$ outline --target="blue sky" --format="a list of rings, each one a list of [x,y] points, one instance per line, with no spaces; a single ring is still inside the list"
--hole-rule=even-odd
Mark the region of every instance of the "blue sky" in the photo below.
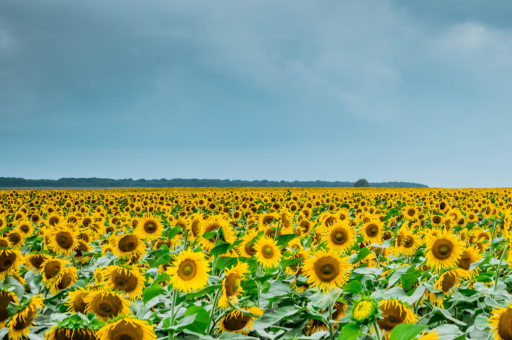
[[[193,178],[354,181],[363,177],[371,181],[414,181],[434,187],[512,187],[512,133],[512,1],[343,1],[275,0],[243,1],[176,1],[158,0],[20,1],[0,0],[0,176],[34,178],[87,177],[129,178]]]

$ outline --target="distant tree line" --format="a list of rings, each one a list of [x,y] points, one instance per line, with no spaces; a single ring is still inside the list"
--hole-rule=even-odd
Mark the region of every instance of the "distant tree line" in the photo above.
[[[128,179],[82,178],[63,178],[56,180],[36,179],[38,180],[7,177],[0,177],[0,187],[31,187],[35,188],[54,187],[64,188],[69,187],[100,187],[141,188],[148,187],[152,188],[169,187],[355,187],[355,182],[303,181],[278,181],[258,180],[252,181],[240,180],[198,179],[150,179],[152,180],[140,179],[136,180]],[[365,180],[370,187],[414,188],[428,188],[428,186],[422,184],[406,182],[393,182],[369,183]]]

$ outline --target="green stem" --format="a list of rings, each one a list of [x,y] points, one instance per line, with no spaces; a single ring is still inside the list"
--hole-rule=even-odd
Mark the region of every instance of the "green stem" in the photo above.
[[[380,340],[381,340],[381,337],[378,325],[376,321],[373,324],[374,327],[377,335],[377,339]]]
[[[508,244],[506,244],[504,250],[503,248],[503,253],[500,259],[500,261],[495,274],[494,291],[496,291],[498,285],[499,275],[499,274],[501,267],[503,259],[506,253],[507,247],[508,249]]]
[[[279,221],[276,226],[276,229],[274,239],[275,241],[277,239],[279,227]]]
[[[209,325],[209,329],[208,334],[211,335],[211,332],[214,330],[215,326],[214,314],[218,300],[219,296],[219,290],[217,290],[214,295],[212,306],[210,312],[210,323],[211,327],[211,329]],[[211,324],[212,320],[213,322],[213,324]]]
[[[331,340],[334,340],[333,324],[331,323],[332,317],[332,305],[329,305],[329,309],[328,307],[329,312],[328,327],[329,327],[330,337]]]
[[[175,314],[174,314],[176,302],[177,300],[178,291],[176,289],[172,289],[172,303],[171,308],[170,325],[171,327],[174,326],[174,322]],[[175,331],[173,330],[171,330],[171,332],[169,336],[169,339],[172,340],[174,339]]]

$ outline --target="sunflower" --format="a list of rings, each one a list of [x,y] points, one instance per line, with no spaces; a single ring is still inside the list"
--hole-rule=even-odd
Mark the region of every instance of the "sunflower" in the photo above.
[[[205,233],[215,231],[221,229],[224,240],[229,243],[233,243],[236,239],[227,220],[221,216],[217,215],[212,217],[204,222],[202,225],[201,235]],[[202,243],[204,251],[210,251],[215,245],[215,236],[210,238],[206,238],[202,237]]]
[[[119,315],[127,315],[131,313],[128,307],[130,301],[126,301],[123,297],[113,291],[101,290],[92,291],[83,299],[87,306],[86,308],[86,312],[90,312],[95,314],[99,320],[107,321],[110,318],[115,317]]]
[[[364,238],[364,240],[366,244],[370,244],[374,243],[381,244],[382,240],[383,232],[383,223],[379,221],[375,220],[374,220],[370,222],[362,225],[361,232]]]
[[[218,305],[223,308],[229,308],[229,301],[233,304],[238,303],[238,297],[243,291],[241,284],[242,281],[245,280],[244,275],[249,273],[247,263],[240,262],[238,265],[230,269],[225,269],[225,277],[222,282],[222,296],[220,297]]]
[[[416,251],[421,244],[421,242],[418,237],[417,237],[410,231],[406,230],[401,232],[397,235],[397,242],[398,244],[398,239],[401,238],[399,247],[397,247],[397,250],[404,255],[409,256],[409,255],[413,255],[417,252]]]
[[[144,276],[140,271],[138,267],[132,267],[110,266],[105,269],[105,279],[107,288],[121,291],[125,292],[128,297],[132,300],[134,300],[141,297],[144,287]]]
[[[349,276],[349,272],[351,265],[348,261],[349,257],[340,258],[336,252],[332,249],[328,251],[321,250],[315,253],[313,257],[305,259],[303,270],[306,276],[309,278],[307,282],[313,287],[318,287],[321,292],[329,292],[335,289],[341,288],[348,280]]]
[[[423,331],[421,335],[418,339],[419,340],[438,340],[440,339],[440,335],[439,334],[436,330],[433,330],[428,333],[426,332],[428,331]]]
[[[7,308],[9,305],[14,304],[19,304],[19,302],[15,294],[12,292],[1,290],[0,293],[0,329],[5,327],[5,321],[9,318],[9,314]]]
[[[192,241],[199,237],[201,233],[203,220],[203,215],[200,213],[196,213],[190,216],[190,223],[188,224],[187,225],[190,231],[188,235]]]
[[[86,315],[86,304],[84,301],[89,294],[89,290],[81,287],[73,291],[68,292],[69,295],[65,304],[68,306],[68,312],[73,313],[81,313]]]
[[[49,287],[54,287],[55,283],[60,282],[60,280],[63,276],[65,272],[65,266],[69,264],[69,261],[56,258],[48,258],[40,265],[40,272],[42,276],[43,280]]]
[[[494,332],[494,340],[512,340],[512,305],[508,303],[508,307],[504,308],[493,309],[491,317],[488,319],[490,328],[492,328],[490,332]]]
[[[6,276],[15,274],[18,268],[23,262],[23,256],[17,250],[5,249],[0,251],[0,281],[5,280]]]
[[[455,289],[459,287],[461,279],[461,274],[459,273],[460,269],[452,269],[442,274],[436,282],[434,286],[437,289],[442,290],[444,294],[448,295],[448,296],[452,294]]]
[[[219,328],[217,332],[226,332],[242,334],[246,335],[252,328],[254,317],[244,314],[239,310],[235,309],[222,318],[217,325]],[[246,308],[247,311],[254,315],[261,316],[263,315],[263,310],[257,307]]]
[[[18,221],[17,224],[16,229],[17,229],[25,235],[25,237],[28,237],[32,235],[34,230],[33,226],[31,221],[27,220],[20,220],[22,221]]]
[[[256,243],[258,239],[256,238],[258,234],[258,230],[249,230],[244,236],[244,238],[242,242],[239,247],[240,252],[241,256],[250,258],[251,257],[255,255],[256,255],[255,243]]]
[[[202,253],[192,251],[189,249],[184,252],[181,252],[176,259],[173,266],[168,268],[167,272],[171,277],[170,282],[176,290],[183,292],[199,290],[207,285],[210,269],[208,268],[209,264]]]
[[[357,323],[362,324],[368,325],[372,323],[378,319],[381,313],[379,307],[378,303],[373,299],[369,297],[362,297],[361,299],[354,302],[352,306],[351,315],[351,320]]]
[[[63,221],[63,217],[61,215],[54,213],[50,214],[46,219],[47,225],[51,226],[55,226],[59,224],[59,223]]]
[[[26,254],[24,258],[25,258],[25,263],[29,269],[32,269],[36,271],[40,270],[41,266],[44,262],[46,260],[50,258],[49,256],[44,254],[39,253],[36,253],[32,254]]]
[[[8,238],[4,237],[0,237],[0,248],[10,248],[11,246],[11,244]]]
[[[146,246],[142,239],[140,233],[135,230],[132,234],[120,235],[112,238],[113,244],[113,249],[114,254],[119,256],[119,258],[124,259],[129,258],[140,255],[145,253]]]
[[[437,226],[437,227],[442,225],[444,222],[444,218],[442,216],[438,215],[433,215],[430,217],[431,223],[432,225]]]
[[[77,268],[73,266],[68,268],[64,268],[62,276],[59,280],[55,282],[51,289],[51,294],[55,294],[71,286],[76,282],[77,278]]]
[[[20,340],[27,336],[30,332],[30,327],[34,325],[33,321],[37,316],[37,310],[44,308],[43,298],[39,297],[42,295],[36,295],[28,301],[24,303],[20,310],[12,317],[8,324],[9,333],[8,334],[9,338],[15,340]]]
[[[327,243],[329,248],[333,249],[340,253],[345,251],[350,248],[356,240],[356,233],[352,227],[350,226],[348,222],[339,222],[330,225],[325,231],[323,235],[323,240]]]
[[[98,331],[97,338],[99,340],[155,340],[157,337],[153,329],[155,325],[150,325],[145,321],[137,319],[132,315],[128,316],[124,316],[116,318],[104,326]]]
[[[256,252],[257,261],[265,268],[273,267],[277,266],[282,256],[280,250],[277,245],[277,241],[274,240],[267,237],[263,237],[255,244],[254,248]]]
[[[294,280],[297,280],[299,275],[303,273],[303,270],[301,266],[301,265],[300,261],[299,263],[290,265],[286,267],[285,272],[289,275],[293,275],[297,278]],[[286,259],[305,259],[309,257],[310,255],[309,250],[301,250]]]
[[[96,334],[98,332],[88,328],[77,328],[79,329],[73,328],[69,328],[54,326],[50,331],[45,334],[44,340],[64,340],[68,339],[73,340],[97,340]]]
[[[152,217],[147,213],[141,220],[138,225],[137,228],[140,232],[143,238],[152,240],[157,239],[162,235],[164,228],[160,220]]]
[[[476,249],[476,246],[470,246],[472,247],[467,247],[463,249],[462,253],[457,265],[460,269],[459,274],[464,277],[469,279],[473,275],[477,274],[479,270],[478,268],[474,268],[471,272],[470,269],[471,264],[480,261],[482,256]],[[509,263],[511,259],[509,256]]]
[[[461,257],[464,248],[463,246],[463,242],[459,240],[456,236],[445,230],[443,230],[438,236],[427,235],[425,253],[426,251],[427,264],[437,270],[444,268],[452,267],[456,266]]]
[[[6,235],[7,239],[8,239],[10,244],[13,249],[19,249],[24,245],[27,235],[22,232],[19,229],[15,228],[7,234]]]
[[[47,235],[49,239],[49,246],[58,254],[70,255],[74,253],[79,247],[78,240],[79,231],[72,228],[66,227],[62,225],[58,225],[53,228]]]
[[[383,331],[383,335],[385,339],[389,339],[390,334],[393,329],[398,325],[403,323],[412,324],[416,322],[419,317],[405,305],[405,304],[398,300],[382,300],[379,304],[382,314],[382,319],[377,320],[379,328]]]

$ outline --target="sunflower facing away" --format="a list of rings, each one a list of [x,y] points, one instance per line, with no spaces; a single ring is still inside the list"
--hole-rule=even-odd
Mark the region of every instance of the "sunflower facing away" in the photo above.
[[[138,267],[132,267],[110,266],[105,269],[105,279],[107,288],[122,291],[124,291],[128,297],[132,300],[134,300],[141,297],[144,287],[144,282],[145,280],[143,275],[140,271]]]
[[[100,340],[155,340],[157,337],[153,329],[155,325],[150,325],[145,321],[136,319],[133,315],[129,316],[124,316],[113,320],[101,328],[98,332],[97,339]]]
[[[229,308],[229,301],[233,304],[238,302],[238,297],[243,291],[241,284],[242,280],[245,280],[244,275],[249,273],[247,263],[240,262],[238,265],[230,269],[225,269],[225,277],[222,282],[222,291],[223,293],[218,303],[219,307],[225,308]]]
[[[6,291],[2,290],[1,292],[0,290],[0,328],[4,328],[5,326],[5,321],[9,318],[9,314],[7,308],[10,304],[19,304],[18,298],[16,296],[13,292]]]
[[[277,245],[276,241],[267,237],[263,237],[256,243],[254,248],[256,251],[256,256],[259,263],[263,265],[264,268],[274,267],[278,265],[280,260],[282,256],[281,252]]]
[[[174,288],[181,292],[186,292],[198,290],[206,286],[208,279],[210,270],[208,261],[204,257],[203,253],[199,252],[194,252],[189,249],[188,250],[179,254],[174,263],[174,266],[168,268],[167,272],[171,277],[170,282]]]
[[[38,271],[41,267],[45,260],[49,259],[50,258],[48,255],[35,253],[33,254],[26,254],[25,257],[25,263],[29,269],[32,269]]]
[[[253,322],[255,318],[244,314],[239,310],[236,309],[230,312],[224,317],[220,320],[217,326],[219,327],[218,332],[226,332],[242,334],[246,335],[252,328]],[[257,307],[244,308],[253,315],[262,316],[263,314],[263,310]]]
[[[55,326],[49,331],[45,335],[45,340],[68,340],[66,339],[75,340],[97,340],[97,334],[96,336],[97,331],[92,330],[88,328],[77,328],[79,329],[71,328],[66,328]]]
[[[9,331],[8,335],[10,339],[16,340],[20,340],[27,336],[30,332],[29,326],[30,327],[34,325],[33,321],[37,315],[37,310],[44,308],[43,298],[39,297],[42,295],[36,295],[28,301],[24,303],[20,310],[12,317],[8,324]]]
[[[364,324],[368,325],[375,321],[380,316],[380,311],[378,303],[373,299],[369,297],[363,297],[359,300],[354,302],[352,306],[351,315],[351,319],[357,323]]]
[[[341,288],[348,280],[349,276],[349,272],[351,265],[348,261],[349,257],[340,258],[338,254],[332,249],[328,251],[321,250],[315,253],[313,257],[305,258],[303,270],[308,279],[308,283],[313,287],[318,287],[321,292],[329,292],[335,289]]]
[[[445,230],[444,230],[437,236],[427,235],[425,253],[426,251],[427,265],[432,267],[438,271],[444,268],[453,267],[457,266],[458,262],[460,259],[464,248],[463,242],[459,240],[456,236]]]
[[[87,306],[85,311],[89,312],[94,313],[98,319],[105,321],[110,318],[115,317],[121,315],[127,315],[131,313],[128,307],[129,303],[123,297],[113,291],[101,290],[91,292],[83,299]]]

